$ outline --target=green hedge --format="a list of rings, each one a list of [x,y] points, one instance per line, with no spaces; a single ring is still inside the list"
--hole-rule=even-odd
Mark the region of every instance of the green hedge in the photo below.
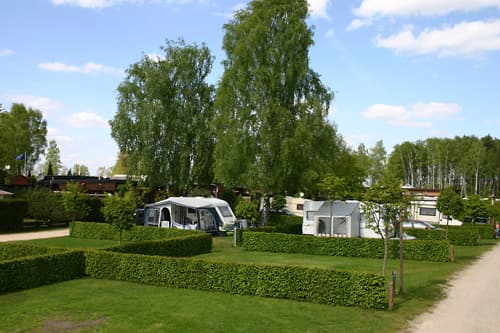
[[[18,258],[22,257],[40,255],[58,253],[66,250],[65,249],[59,248],[42,247],[21,243],[0,243],[0,261],[9,260]]]
[[[302,217],[285,215],[273,215],[275,214],[269,216],[268,221],[268,225],[274,228],[271,232],[275,232],[302,235],[302,225],[303,219]]]
[[[138,242],[123,244],[119,246],[116,246],[106,249],[115,252],[130,253],[148,255],[168,256],[173,257],[187,257],[210,252],[212,247],[212,237],[210,234],[202,233],[190,235],[160,240]]]
[[[32,288],[53,283],[84,277],[85,273],[85,266],[84,255],[82,251],[67,251],[58,253],[34,256],[27,257],[4,261],[0,261],[0,293],[10,292],[19,290]]]
[[[273,266],[253,264],[222,263],[185,259],[127,254],[105,251],[87,251],[86,256],[86,272],[90,277],[104,279],[127,281],[147,284],[221,292],[268,297],[281,298],[325,304],[348,306],[356,306],[369,309],[383,309],[386,305],[386,295],[384,279],[382,275],[369,273],[347,272],[289,266]]]
[[[382,239],[320,237],[256,232],[244,231],[242,236],[243,240],[243,248],[248,251],[258,251],[288,253],[299,253],[317,255],[346,256],[352,257],[383,258],[384,252],[384,245]],[[413,240],[409,241],[404,241],[404,255],[406,259],[413,260],[420,260],[446,262],[450,260],[450,247],[449,242],[443,241],[434,241]],[[399,241],[389,241],[389,248],[388,252],[389,258],[399,258]]]
[[[133,226],[132,229],[123,231],[122,236],[122,241],[127,241],[134,242],[139,241],[156,240],[186,235],[199,234],[203,232],[199,231],[153,227]],[[105,223],[79,222],[72,222],[70,225],[70,237],[86,239],[111,240],[118,240],[119,236],[118,230],[109,224]]]
[[[456,245],[467,246],[473,246],[478,245],[479,234],[478,230],[470,229],[466,228],[461,230],[461,227],[452,228],[450,227],[448,231],[448,240],[452,243]],[[406,233],[415,237],[420,240],[446,240],[446,230],[436,230],[414,229],[405,229]]]
[[[469,224],[463,224],[463,225],[459,227],[457,226],[453,226],[449,229],[460,230],[458,229],[478,231],[480,239],[495,239],[496,237],[495,232],[495,228],[491,225]]]
[[[28,208],[28,201],[20,199],[2,199],[0,202],[0,231],[4,231],[23,230],[23,217],[27,214]]]

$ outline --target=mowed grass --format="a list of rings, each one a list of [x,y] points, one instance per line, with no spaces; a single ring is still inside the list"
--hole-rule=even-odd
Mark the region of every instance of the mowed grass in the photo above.
[[[448,279],[494,245],[496,241],[488,241],[477,247],[456,247],[456,263],[441,263],[405,261],[405,294],[397,296],[395,311],[377,311],[346,307],[338,307],[275,299],[152,286],[114,281],[87,279],[76,280],[9,294],[0,295],[0,312],[2,316],[1,332],[50,331],[51,325],[62,321],[88,332],[257,332],[396,332],[406,327],[408,321],[423,312],[442,296],[444,287]],[[382,260],[374,259],[247,252],[239,248],[233,248],[231,238],[214,238],[213,253],[197,256],[198,259],[229,262],[249,262],[265,264],[283,264],[381,273]],[[63,237],[48,242],[67,242],[67,247],[83,247],[69,245],[74,241],[90,244],[89,240],[79,240]],[[389,260],[389,270],[399,270],[399,261]],[[29,241],[40,244],[46,240]]]

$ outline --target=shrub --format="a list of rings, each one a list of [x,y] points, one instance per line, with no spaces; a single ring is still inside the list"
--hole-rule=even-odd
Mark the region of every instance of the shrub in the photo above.
[[[257,251],[287,253],[299,253],[317,255],[346,256],[352,257],[383,258],[384,254],[384,245],[382,240],[378,239],[352,238],[317,237],[311,236],[291,235],[275,233],[263,233],[243,231],[243,248],[248,251]],[[404,241],[405,258],[411,260],[421,260],[445,262],[450,260],[450,249],[449,242],[443,241],[432,241],[412,240],[410,241]],[[399,258],[399,241],[389,241],[388,257],[393,258]]]
[[[66,191],[62,193],[62,202],[65,210],[68,215],[71,219],[73,221],[84,218],[87,212],[88,207],[86,201],[86,195],[81,191],[80,184],[68,182],[66,185]]]
[[[187,259],[181,259],[153,256],[145,256],[134,254],[124,254],[105,251],[87,251],[86,256],[86,272],[90,277],[134,282],[172,287],[224,292],[236,294],[281,298],[325,304],[349,306],[356,306],[369,309],[385,309],[386,299],[385,284],[383,276],[377,274],[348,272],[290,266],[273,266],[254,264],[220,263]]]
[[[104,221],[104,217],[102,213],[103,201],[103,199],[95,197],[87,197],[85,200],[86,203],[88,208],[87,213],[84,219],[85,221],[92,222],[100,222]]]
[[[245,219],[252,223],[258,223],[259,212],[258,211],[257,204],[253,201],[245,199],[240,196],[238,203],[236,207],[235,212],[236,217],[240,218],[241,219]]]
[[[275,227],[276,232],[301,235],[302,233],[302,224],[303,220],[302,217],[285,215],[277,215],[273,214],[269,216],[268,225]]]
[[[85,266],[84,255],[82,251],[69,251],[64,252],[25,257],[12,260],[0,261],[0,293],[32,288],[44,285],[83,277],[85,274]]]
[[[9,260],[22,257],[38,255],[47,254],[51,254],[60,252],[65,251],[65,249],[59,248],[42,247],[21,243],[0,243],[0,261],[5,260]]]
[[[449,227],[448,234],[448,240],[455,245],[470,246],[478,245],[479,234],[477,230],[459,227]],[[420,240],[445,240],[446,236],[446,230],[435,230],[413,229],[405,229],[406,233],[415,237]]]
[[[209,234],[200,233],[195,234],[159,240],[136,242],[126,244],[109,248],[108,250],[116,252],[127,253],[176,257],[187,257],[210,252],[212,247],[212,236]]]
[[[0,202],[0,231],[6,231],[19,230],[23,229],[23,217],[27,214],[28,208],[28,201],[20,199],[2,199]]]
[[[133,226],[130,230],[123,231],[122,238],[123,241],[137,241],[156,240],[193,234],[204,234],[200,231],[163,228],[148,227],[140,226]],[[106,240],[118,240],[118,235],[113,227],[106,223],[74,222],[70,224],[70,236],[76,238]]]
[[[286,207],[286,198],[282,195],[281,195],[277,194],[279,195],[274,195],[271,202],[271,209],[278,211],[281,210]]]

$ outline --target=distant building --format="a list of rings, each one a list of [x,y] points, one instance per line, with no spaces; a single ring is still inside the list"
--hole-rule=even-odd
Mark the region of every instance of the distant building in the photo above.
[[[38,186],[50,188],[53,191],[62,191],[66,190],[67,182],[80,184],[81,189],[88,194],[99,195],[103,195],[106,193],[115,193],[118,187],[126,183],[126,178],[121,178],[117,179],[113,178],[103,178],[95,176],[73,176],[45,176],[37,182]]]

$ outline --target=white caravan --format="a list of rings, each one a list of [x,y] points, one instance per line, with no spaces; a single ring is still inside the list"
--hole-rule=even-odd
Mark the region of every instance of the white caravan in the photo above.
[[[236,218],[227,202],[223,200],[214,198],[192,197],[172,197],[155,203],[145,205],[143,221],[145,226],[154,226],[168,228],[173,228],[199,230],[212,233],[218,233],[233,229],[236,222]]]
[[[452,218],[448,221],[447,216],[443,214],[436,208],[437,204],[437,197],[423,196],[418,197],[413,201],[411,203],[409,215],[411,220],[415,220],[427,222],[434,224],[446,225],[448,223],[453,226],[460,226],[463,224],[462,221]]]
[[[302,230],[302,234],[307,235],[337,237],[381,238],[380,234],[368,226],[368,223],[363,214],[363,204],[358,201],[316,201],[306,200],[304,203],[304,212]],[[388,237],[392,238],[397,237],[393,229]],[[402,236],[406,239],[414,239],[416,238],[405,234]]]

